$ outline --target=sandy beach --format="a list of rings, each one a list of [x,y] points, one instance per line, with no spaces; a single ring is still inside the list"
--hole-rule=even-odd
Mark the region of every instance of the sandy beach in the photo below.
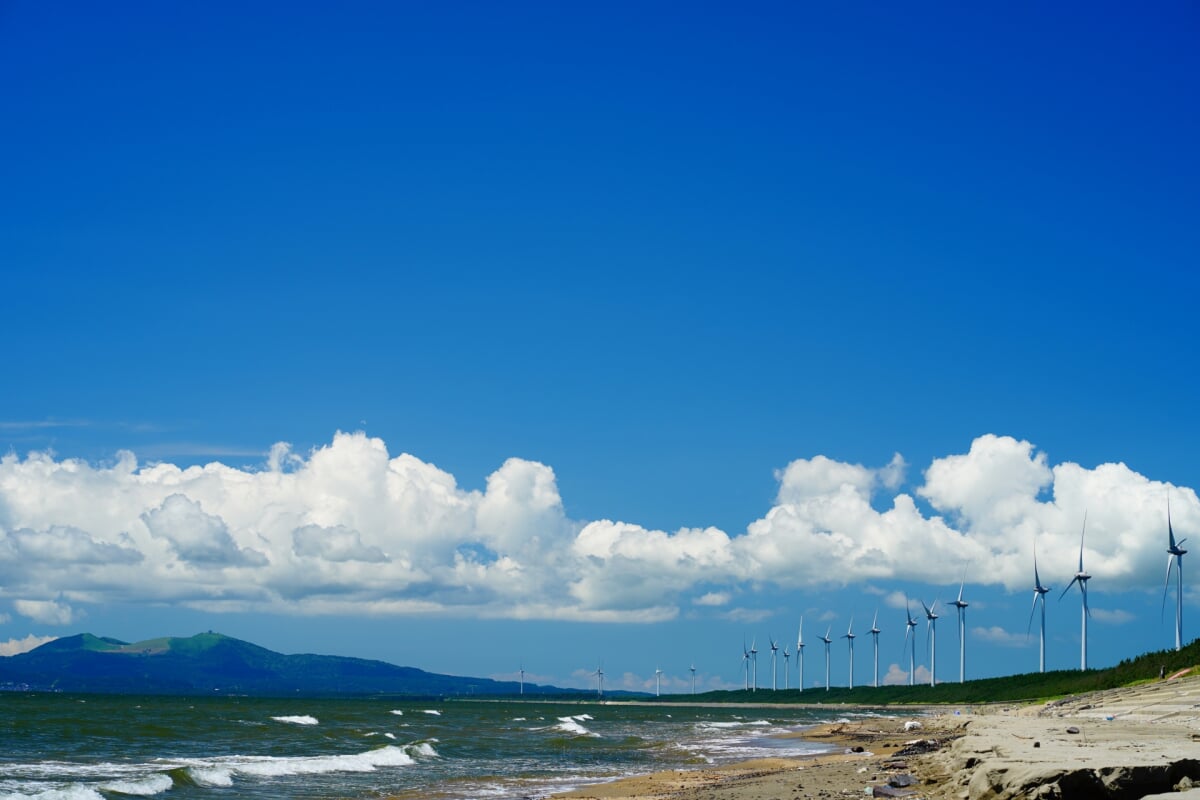
[[[554,796],[579,800],[749,800],[855,797],[895,797],[967,800],[1006,800],[1018,798],[1117,798],[1127,800],[1150,797],[1200,798],[1200,677],[1190,677],[1076,696],[1047,703],[927,710],[895,708],[895,716],[819,726],[801,734],[807,739],[834,745],[833,753],[812,758],[759,760],[711,768],[657,773],[584,788]]]

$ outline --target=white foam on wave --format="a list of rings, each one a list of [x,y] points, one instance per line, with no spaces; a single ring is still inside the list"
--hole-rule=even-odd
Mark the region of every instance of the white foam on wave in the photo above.
[[[576,718],[568,716],[558,718],[559,725],[553,726],[554,729],[579,736],[595,736],[595,734],[581,724]]]
[[[286,715],[284,716],[273,716],[272,719],[280,722],[292,724],[311,726],[319,724],[318,718],[308,715]]]
[[[350,772],[371,772],[381,768],[410,766],[416,763],[414,756],[438,757],[436,750],[426,742],[404,747],[389,745],[361,753],[323,756],[295,757],[239,756],[222,759],[215,763],[194,764],[188,768],[189,774],[198,785],[214,787],[230,787],[237,775],[265,778]]]
[[[71,784],[65,786],[48,789],[28,794],[20,793],[15,793],[0,795],[0,800],[104,800],[103,795],[88,786],[77,784]]]
[[[427,709],[422,712],[428,715],[441,716],[442,712],[439,710]]]
[[[387,732],[383,735],[387,738],[392,739],[390,740],[395,740],[396,738],[395,734],[390,732]]]
[[[137,796],[152,796],[166,791],[172,788],[174,783],[170,776],[161,773],[146,776],[142,778],[133,780],[120,780],[103,783],[100,787],[101,791]]]
[[[390,711],[391,714],[399,716],[403,716],[404,714],[403,710],[395,709],[394,709]]]
[[[217,788],[231,787],[233,783],[233,773],[231,769],[226,767],[206,766],[191,766],[187,771],[192,780],[199,786]]]

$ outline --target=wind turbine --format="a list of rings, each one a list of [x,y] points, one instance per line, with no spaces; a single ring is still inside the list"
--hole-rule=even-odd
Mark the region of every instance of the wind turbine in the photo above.
[[[524,681],[525,671],[522,663],[519,670],[520,676],[520,689],[519,693],[523,696]]]
[[[790,663],[790,657],[791,655],[786,645],[783,649],[783,655],[785,659],[785,691],[789,689]]]
[[[914,630],[918,625],[917,620],[912,617],[910,603],[906,596],[906,622],[905,645],[908,647],[910,655],[909,685],[913,687],[915,678],[915,637]]]
[[[1084,537],[1086,530],[1086,510],[1081,535],[1081,540],[1078,571],[1060,596],[1060,601],[1074,584],[1078,583],[1080,588],[1082,601],[1081,620],[1081,670],[1087,670],[1087,622],[1090,615],[1087,598],[1087,582],[1091,576],[1083,570],[1083,553]]]
[[[1182,643],[1182,612],[1183,608],[1182,593],[1183,589],[1182,580],[1182,557],[1188,552],[1181,547],[1187,538],[1181,539],[1176,543],[1171,524],[1169,501],[1168,496],[1168,524],[1169,546],[1167,551],[1169,555],[1167,572],[1164,588],[1163,608],[1165,612],[1165,603],[1169,587],[1171,572],[1174,565],[1177,569],[1175,643],[1175,650],[1180,651]]]
[[[804,645],[802,632],[803,628],[803,615],[800,622],[796,648],[798,663],[798,687],[801,692],[804,686]]]
[[[881,631],[877,627],[877,620],[878,612],[876,611],[871,628],[869,632],[873,639],[874,666],[873,675],[874,675],[873,686],[877,688],[879,686],[878,663],[878,636]]]
[[[831,630],[831,625],[825,636],[819,637],[824,642],[825,648],[825,687],[828,692],[830,686],[830,648],[831,640],[830,636]]]
[[[935,598],[932,606],[926,606],[922,600],[921,602],[927,618],[927,637],[930,644],[930,686],[936,686],[936,620],[939,616],[935,613],[937,601]]]
[[[1033,604],[1027,630],[1027,634],[1031,627],[1033,616],[1037,610],[1040,599],[1041,607],[1040,641],[1039,660],[1039,671],[1045,673],[1045,594],[1051,591],[1050,587],[1043,586],[1040,582],[1037,566],[1036,553],[1036,539],[1034,549],[1034,564],[1035,580]]]
[[[958,630],[960,657],[960,683],[965,682],[965,610],[970,604],[962,599],[963,591],[965,584],[965,567],[964,569],[964,575],[960,586],[960,590],[957,597],[953,602],[957,612],[958,624]]]
[[[853,619],[852,615],[847,633],[842,638],[848,639],[849,661],[849,688],[853,690],[854,684],[854,649],[853,645],[855,636],[852,631]]]
[[[776,667],[777,661],[778,644],[773,638],[769,637],[771,654],[772,676],[772,691],[777,691],[777,671]]]
[[[656,667],[655,673],[656,679],[656,697],[660,696],[661,686],[661,676],[663,672],[660,668]]]
[[[696,674],[696,668],[693,663],[689,668],[691,674],[692,690],[691,692],[694,696],[696,692],[695,686]]]
[[[752,691],[757,692],[757,657],[756,640],[752,639],[750,654],[751,658],[752,680]]]
[[[602,662],[597,668],[596,672],[598,692],[598,697],[603,697],[603,675]]]
[[[743,653],[742,662],[744,674],[744,690],[748,690],[749,686],[750,654],[743,642]]]

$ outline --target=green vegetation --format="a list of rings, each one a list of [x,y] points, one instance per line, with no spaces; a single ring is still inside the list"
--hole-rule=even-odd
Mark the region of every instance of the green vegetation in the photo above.
[[[872,705],[895,704],[969,704],[1044,700],[1158,680],[1162,670],[1167,676],[1200,664],[1200,640],[1195,640],[1179,651],[1167,650],[1149,653],[1123,661],[1114,667],[1086,671],[1070,670],[1025,674],[936,685],[861,687],[833,687],[827,692],[823,687],[774,691],[760,688],[756,693],[744,690],[713,692],[695,695],[695,700],[709,702],[812,703]],[[661,699],[678,701],[679,694]]]

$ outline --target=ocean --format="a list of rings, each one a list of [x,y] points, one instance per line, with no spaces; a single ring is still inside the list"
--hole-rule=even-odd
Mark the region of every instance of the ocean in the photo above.
[[[822,752],[822,746],[784,735],[846,714],[816,709],[663,706],[589,702],[406,701],[371,699],[119,696],[0,692],[0,799],[77,800],[162,796],[171,800],[234,798],[440,798],[445,800],[535,798],[590,783],[670,768],[692,768],[769,755],[792,756]]]

